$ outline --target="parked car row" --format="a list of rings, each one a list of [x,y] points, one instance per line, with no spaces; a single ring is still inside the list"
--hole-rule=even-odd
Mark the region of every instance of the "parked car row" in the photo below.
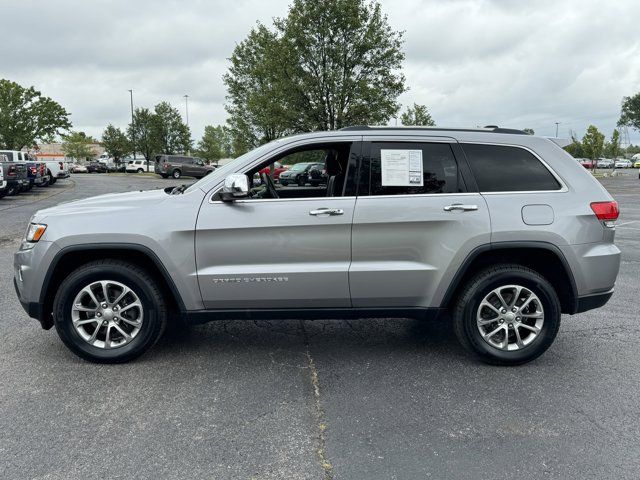
[[[622,158],[618,158],[614,160],[611,159],[601,158],[594,160],[586,158],[578,158],[577,161],[585,168],[590,170],[596,168],[606,169],[621,168],[640,168],[640,161],[636,161],[635,163],[630,160]]]
[[[0,198],[14,195],[31,190],[34,186],[41,187],[46,187],[56,182],[57,180],[69,177],[69,170],[64,162],[52,161],[40,161],[35,158],[26,152],[7,150],[2,150],[0,153]]]

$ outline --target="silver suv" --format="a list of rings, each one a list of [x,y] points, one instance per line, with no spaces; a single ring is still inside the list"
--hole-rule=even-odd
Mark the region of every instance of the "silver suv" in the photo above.
[[[54,326],[66,346],[85,359],[100,362],[125,362],[143,353],[157,341],[168,322],[199,323],[219,319],[394,317],[434,318],[448,311],[460,343],[483,361],[498,364],[522,364],[542,354],[556,338],[562,313],[575,314],[604,305],[612,295],[621,253],[613,243],[618,207],[606,190],[580,165],[551,140],[508,129],[451,129],[350,127],[340,131],[306,134],[283,138],[260,147],[223,166],[189,187],[106,195],[60,205],[34,214],[15,260],[15,287],[24,309],[46,329]],[[322,160],[328,181],[319,186],[281,187],[272,180],[269,165],[277,161],[284,165]]]

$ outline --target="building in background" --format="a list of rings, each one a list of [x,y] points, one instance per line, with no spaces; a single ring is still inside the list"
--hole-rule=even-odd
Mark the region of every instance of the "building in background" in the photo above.
[[[36,150],[30,152],[35,154],[38,159],[54,161],[77,161],[74,159],[67,158],[62,150],[62,143],[48,143],[39,145]],[[93,143],[91,147],[95,158],[100,157],[105,151],[104,147],[98,143]],[[78,163],[86,163],[83,161],[78,161]]]

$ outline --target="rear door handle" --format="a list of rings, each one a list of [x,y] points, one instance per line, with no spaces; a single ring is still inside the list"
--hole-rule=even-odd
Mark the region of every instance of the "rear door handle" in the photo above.
[[[343,209],[328,208],[319,208],[314,210],[309,211],[309,214],[315,216],[326,215],[333,216],[337,215],[341,215],[345,214]]]
[[[448,212],[455,211],[474,211],[478,210],[478,206],[476,205],[475,205],[454,204],[446,206],[443,209]]]

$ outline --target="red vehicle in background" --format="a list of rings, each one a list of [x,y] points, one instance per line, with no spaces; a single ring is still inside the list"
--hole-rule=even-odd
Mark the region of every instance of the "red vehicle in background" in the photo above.
[[[583,158],[579,159],[580,164],[585,168],[590,170],[595,168],[594,167],[596,166],[596,162],[597,161],[586,158]]]
[[[288,170],[288,166],[284,166],[278,162],[274,162],[273,180],[275,181],[279,181],[280,174],[283,172]],[[259,171],[260,174],[269,174],[270,172],[270,167],[266,167]]]

